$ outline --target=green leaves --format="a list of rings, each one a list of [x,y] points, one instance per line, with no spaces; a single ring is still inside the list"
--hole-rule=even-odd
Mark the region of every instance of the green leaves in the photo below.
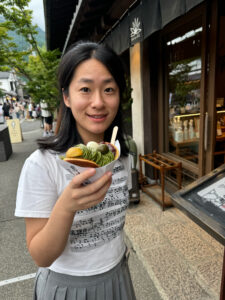
[[[58,50],[48,51],[43,47],[39,48],[37,40],[37,26],[32,25],[32,11],[28,9],[29,0],[1,0],[0,7],[0,15],[4,16],[4,21],[0,23],[0,70],[3,71],[13,69],[22,80],[26,82],[26,90],[34,102],[39,103],[41,99],[44,99],[48,104],[53,112],[58,105],[59,101],[56,76],[60,53]],[[28,43],[28,48],[21,51],[9,35],[9,31],[16,32],[24,40]]]
[[[55,50],[50,52],[40,48],[41,59],[40,56],[29,56],[29,59],[27,67],[27,71],[32,75],[32,79],[27,84],[27,91],[32,95],[35,102],[39,102],[43,98],[48,104],[49,108],[53,111],[59,105],[59,101],[56,76],[57,72],[58,64],[59,51]]]

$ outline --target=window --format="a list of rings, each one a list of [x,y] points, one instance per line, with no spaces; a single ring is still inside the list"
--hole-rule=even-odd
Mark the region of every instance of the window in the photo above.
[[[185,26],[185,29],[179,32],[174,32],[166,37],[166,77],[167,91],[166,96],[168,116],[167,117],[167,128],[169,137],[167,147],[168,152],[172,153],[197,164],[198,163],[200,120],[200,87],[202,68],[201,55],[202,28],[200,23],[197,22],[189,26]]]

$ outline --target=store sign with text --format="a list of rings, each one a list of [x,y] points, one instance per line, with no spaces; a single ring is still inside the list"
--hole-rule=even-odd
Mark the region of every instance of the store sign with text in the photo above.
[[[7,122],[9,133],[11,143],[18,143],[22,142],[23,139],[22,132],[19,119],[14,119],[10,120],[7,120]]]

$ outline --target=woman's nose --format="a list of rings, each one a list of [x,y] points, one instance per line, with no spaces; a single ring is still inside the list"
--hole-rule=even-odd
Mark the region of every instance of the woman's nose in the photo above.
[[[100,93],[102,92],[97,91],[92,95],[92,99],[91,104],[93,108],[98,108],[98,109],[103,107],[104,105],[104,99],[102,94]]]

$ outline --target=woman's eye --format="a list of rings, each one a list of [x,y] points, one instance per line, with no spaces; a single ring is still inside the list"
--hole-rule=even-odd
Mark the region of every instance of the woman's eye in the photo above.
[[[114,92],[114,89],[110,87],[108,88],[106,88],[105,91],[106,93],[110,93]]]
[[[91,90],[87,87],[84,87],[80,89],[81,91],[86,93],[90,91]]]

